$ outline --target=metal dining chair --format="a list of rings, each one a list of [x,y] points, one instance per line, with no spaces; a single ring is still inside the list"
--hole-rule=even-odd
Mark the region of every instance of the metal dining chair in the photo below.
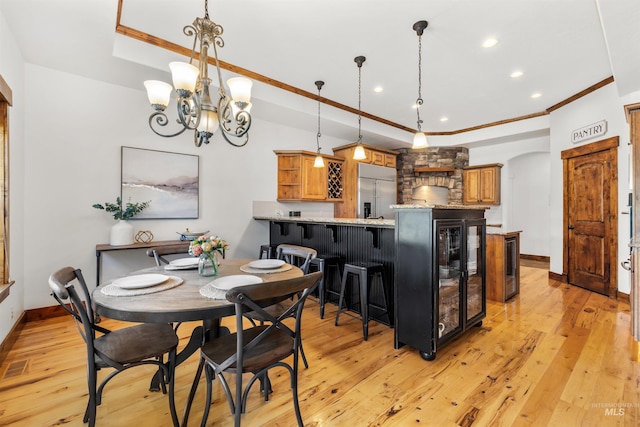
[[[166,259],[165,256],[170,255],[176,255],[180,254],[187,255],[189,250],[190,242],[186,241],[181,242],[176,242],[176,244],[172,245],[157,246],[149,248],[146,252],[147,256],[154,258],[157,266],[165,265],[170,263],[170,260]]]
[[[112,331],[95,324],[91,297],[80,269],[65,267],[53,273],[49,279],[51,294],[56,300],[75,320],[81,335],[86,344],[87,358],[88,403],[83,419],[91,427],[95,426],[97,406],[101,404],[103,389],[108,382],[118,374],[132,367],[148,365],[156,365],[162,374],[161,388],[167,394],[166,385],[168,383],[168,394],[171,417],[174,427],[179,425],[175,407],[174,394],[174,378],[178,338],[170,324],[142,324]],[[113,368],[114,370],[97,387],[97,371],[104,368]],[[80,294],[72,283],[76,282],[79,286]],[[168,363],[163,363],[164,355],[168,355]],[[96,337],[96,333],[102,334]]]
[[[241,422],[241,414],[245,412],[249,391],[257,379],[261,382],[266,402],[271,391],[268,372],[273,367],[284,367],[289,371],[295,412],[298,426],[303,426],[298,399],[298,354],[301,348],[300,328],[304,304],[308,295],[317,287],[323,273],[315,272],[304,276],[285,280],[236,287],[226,292],[226,299],[235,305],[236,332],[231,334],[210,340],[201,346],[201,363],[204,363],[207,383],[206,399],[201,426],[206,425],[212,398],[212,382],[217,376],[226,395],[231,411],[234,415],[234,426],[239,427]],[[245,311],[253,311],[269,321],[264,324],[244,329],[243,320]],[[230,388],[226,378],[226,374],[235,376],[235,394]],[[293,329],[286,325],[283,321],[292,317],[296,319]],[[242,374],[253,374],[244,387]],[[266,311],[266,307],[279,307],[278,312]],[[293,354],[291,364],[283,361]],[[193,383],[200,381],[200,375],[196,374]],[[191,394],[186,407],[191,407]],[[184,419],[182,424],[186,425],[188,420]]]
[[[294,265],[300,268],[304,274],[308,274],[311,260],[317,256],[317,251],[311,248],[288,244],[281,244],[277,246],[276,253],[276,259],[283,260],[289,264]],[[254,312],[249,312],[244,315],[252,321],[259,321],[261,324],[268,320],[264,318],[261,314]],[[300,352],[305,368],[308,368],[308,363],[301,343]],[[278,311],[282,308],[282,303],[278,306],[266,308],[265,311],[274,313]],[[295,313],[291,312],[291,317],[295,317]]]

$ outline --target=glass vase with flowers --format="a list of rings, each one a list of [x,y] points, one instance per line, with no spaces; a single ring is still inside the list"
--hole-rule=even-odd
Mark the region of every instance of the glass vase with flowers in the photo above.
[[[203,276],[217,276],[219,261],[217,257],[221,256],[228,247],[228,243],[224,240],[217,236],[202,235],[194,239],[191,243],[189,249],[189,253],[194,256],[199,257],[198,268],[199,274]]]

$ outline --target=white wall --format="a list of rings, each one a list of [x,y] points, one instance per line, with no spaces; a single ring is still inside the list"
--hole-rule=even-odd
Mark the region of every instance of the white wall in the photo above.
[[[47,278],[52,271],[63,266],[70,265],[81,268],[90,284],[94,283],[96,262],[95,244],[108,242],[109,227],[114,223],[110,215],[92,208],[92,204],[114,200],[120,192],[120,146],[127,146],[200,155],[200,218],[196,220],[142,220],[133,222],[136,230],[151,230],[156,240],[178,239],[176,232],[189,228],[193,230],[209,230],[230,242],[229,257],[255,257],[260,244],[268,241],[267,225],[252,220],[253,200],[276,200],[277,164],[273,149],[312,149],[315,144],[315,132],[302,131],[255,119],[251,129],[250,143],[244,148],[231,147],[219,135],[214,137],[211,144],[197,149],[193,144],[193,133],[186,133],[176,138],[162,138],[152,133],[147,124],[150,111],[144,92],[128,89],[28,64],[26,74],[28,103],[25,115],[26,129],[26,172],[24,218],[25,223],[24,240],[30,243],[28,258],[33,262],[25,269],[26,293],[24,304],[26,309],[53,305],[47,290]],[[104,280],[138,267],[149,266],[151,261],[141,250],[134,254],[104,255]],[[323,138],[325,150],[347,142]],[[33,245],[44,245],[45,256],[36,256]],[[64,100],[64,104],[56,107],[57,100]]]
[[[503,232],[521,230],[521,253],[530,255],[549,256],[549,146],[550,142],[548,137],[539,137],[468,149],[470,165],[498,163],[504,164],[501,171],[501,204],[485,211],[486,224],[500,224],[501,228],[489,228],[488,231]]]
[[[508,222],[510,230],[521,230],[520,252],[523,254],[543,256],[549,256],[549,221],[550,217],[549,200],[549,182],[550,161],[548,152],[536,152],[520,155],[508,160],[508,184],[505,191],[509,201]]]
[[[0,305],[0,343],[4,340],[24,309],[25,280],[24,275],[25,258],[24,253],[26,245],[22,235],[25,225],[23,216],[24,208],[24,177],[25,173],[24,126],[24,110],[25,106],[24,83],[24,64],[13,37],[8,31],[8,25],[0,11],[0,73],[11,89],[13,97],[13,106],[9,108],[10,154],[10,174],[9,179],[11,190],[9,203],[10,219],[9,235],[10,239],[10,278],[15,280],[15,285],[10,288],[10,294]],[[46,254],[47,248],[40,247],[37,251]]]
[[[620,262],[628,259],[629,249],[629,216],[622,212],[628,212],[627,204],[629,189],[628,155],[629,129],[625,121],[624,104],[617,94],[615,85],[610,84],[551,113],[550,200],[551,215],[550,228],[550,271],[562,274],[563,252],[563,167],[561,157],[561,151],[610,137],[620,136],[620,143],[618,150],[618,262],[618,290],[628,294],[630,289],[628,272],[620,267]],[[570,138],[571,131],[605,119],[608,123],[608,130],[605,136],[571,145]]]

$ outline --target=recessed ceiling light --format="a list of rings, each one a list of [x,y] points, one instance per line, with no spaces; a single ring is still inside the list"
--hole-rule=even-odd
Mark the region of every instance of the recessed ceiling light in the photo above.
[[[418,104],[413,104],[411,108],[413,109],[417,109],[419,107]]]
[[[531,94],[531,98],[536,99],[536,98],[540,98],[542,95],[542,94],[538,92]]]
[[[510,75],[511,78],[517,78],[523,76],[524,73],[522,71],[518,70],[513,72]]]
[[[484,48],[488,48],[493,47],[498,44],[498,40],[494,38],[487,38],[482,44],[482,45]]]
[[[441,122],[445,122],[448,121],[448,117],[441,117],[440,120]]]
[[[379,93],[380,93],[384,91],[384,88],[381,86],[377,86],[374,88],[374,92]]]

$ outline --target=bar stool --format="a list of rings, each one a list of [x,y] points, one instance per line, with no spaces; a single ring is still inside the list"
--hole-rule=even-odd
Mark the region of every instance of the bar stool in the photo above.
[[[317,257],[310,260],[310,271],[319,271],[323,273],[317,289],[320,303],[320,318],[324,319],[324,312],[327,293],[339,296],[339,292],[333,289],[331,286],[334,282],[336,274],[338,278],[337,283],[341,283],[341,274],[340,267],[341,257],[334,255],[317,255]],[[332,270],[332,275],[327,275]]]
[[[258,259],[275,259],[276,257],[276,249],[278,245],[270,244],[265,244],[260,246],[260,251]]]
[[[345,290],[349,276],[352,275],[359,280],[359,284],[360,305],[362,317],[364,341],[368,340],[369,305],[370,306],[388,314],[388,307],[384,290],[383,274],[383,264],[368,262],[354,262],[345,264],[342,278],[339,301],[338,310],[335,321],[335,325],[338,326],[339,318],[344,299]],[[379,285],[382,297],[382,302],[383,306],[375,305],[369,303],[369,291],[375,284]]]

